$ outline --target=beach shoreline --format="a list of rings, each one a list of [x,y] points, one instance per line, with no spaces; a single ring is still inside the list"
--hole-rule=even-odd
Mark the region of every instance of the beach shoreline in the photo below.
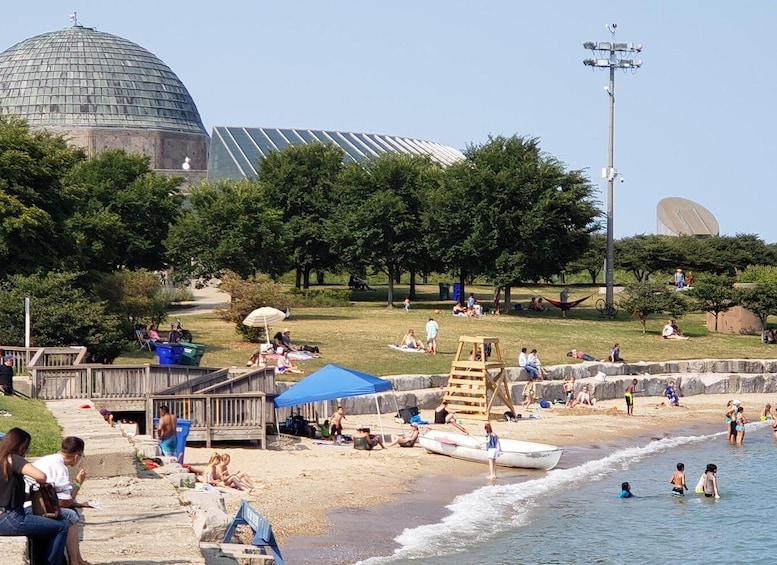
[[[294,563],[324,562],[333,563],[351,563],[370,556],[390,554],[395,546],[394,538],[405,528],[440,520],[447,512],[445,507],[456,496],[487,484],[487,469],[482,465],[431,454],[418,447],[407,449],[397,447],[367,452],[300,439],[279,448],[261,450],[230,447],[223,449],[232,455],[232,468],[248,472],[260,488],[251,493],[230,493],[226,495],[228,513],[234,512],[241,498],[245,498],[271,522],[282,549],[286,550]],[[698,435],[724,430],[724,409],[731,395],[700,395],[682,398],[679,408],[665,407],[663,397],[636,397],[634,417],[626,416],[623,399],[600,402],[595,409],[568,409],[560,407],[534,412],[540,417],[516,422],[491,422],[500,437],[556,444],[567,448],[559,466],[565,468],[605,456],[616,449],[631,445],[644,445],[652,440],[681,435]],[[764,404],[773,402],[775,394],[742,394],[737,396],[745,407],[749,421],[756,421]],[[534,471],[500,468],[497,484],[518,482],[542,474]],[[200,467],[214,449],[187,447],[187,463]],[[377,428],[377,416],[361,416],[346,419],[346,433],[362,425]],[[463,419],[462,423],[474,435],[481,435],[484,421]],[[388,414],[383,420],[386,433],[398,433],[409,427],[394,423]],[[422,411],[422,418],[431,419],[431,411]]]

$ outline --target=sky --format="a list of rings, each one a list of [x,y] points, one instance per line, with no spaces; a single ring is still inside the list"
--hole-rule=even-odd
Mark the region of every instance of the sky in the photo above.
[[[69,15],[76,10],[80,24],[123,37],[148,49],[172,68],[191,93],[208,132],[214,126],[252,126],[335,130],[396,135],[438,142],[461,149],[486,143],[491,135],[539,137],[542,149],[571,168],[585,170],[604,208],[606,185],[600,170],[607,165],[608,117],[607,70],[585,68],[583,42],[612,40],[606,24],[617,23],[617,42],[643,43],[641,70],[617,72],[615,82],[614,164],[625,179],[614,187],[614,237],[657,232],[656,206],[663,197],[683,197],[701,204],[717,218],[722,235],[757,234],[768,243],[777,242],[777,223],[774,219],[775,180],[767,174],[769,161],[775,158],[777,67],[773,37],[777,21],[777,1],[728,2],[704,0],[603,1],[445,0],[292,0],[269,2],[264,0],[176,1],[39,0],[6,3],[0,22],[0,51],[32,36],[70,26]]]

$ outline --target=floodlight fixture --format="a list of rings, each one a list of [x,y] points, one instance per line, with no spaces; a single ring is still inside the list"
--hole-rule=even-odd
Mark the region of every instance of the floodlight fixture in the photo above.
[[[614,42],[617,24],[606,24],[606,28],[612,35],[613,42],[598,42],[588,41],[583,44],[584,48],[592,52],[593,57],[584,59],[582,63],[590,68],[609,68],[609,85],[605,87],[609,99],[608,126],[608,162],[607,167],[602,169],[602,177],[607,180],[607,210],[606,214],[607,224],[607,244],[605,272],[606,295],[604,312],[608,318],[614,318],[614,249],[613,226],[613,183],[618,176],[624,182],[623,176],[614,166],[614,114],[615,92],[615,69],[630,69],[635,70],[642,67],[642,60],[627,58],[628,54],[640,53],[643,48],[642,44]]]

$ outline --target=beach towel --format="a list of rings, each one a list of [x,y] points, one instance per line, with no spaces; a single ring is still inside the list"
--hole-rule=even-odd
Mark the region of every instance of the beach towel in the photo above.
[[[430,422],[424,420],[420,417],[421,416],[416,414],[410,418],[409,423],[413,423],[423,425],[428,425],[429,423]]]
[[[393,344],[389,344],[388,346],[393,349],[404,352],[411,353],[426,353],[426,349],[416,349],[398,345]]]
[[[310,360],[314,358],[314,356],[306,352],[302,351],[298,351],[292,352],[287,353],[287,358],[298,361],[305,361]]]

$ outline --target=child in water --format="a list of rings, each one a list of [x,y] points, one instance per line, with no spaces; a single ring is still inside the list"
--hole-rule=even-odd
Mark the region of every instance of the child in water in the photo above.
[[[670,482],[673,486],[672,492],[674,496],[684,496],[684,492],[688,489],[685,483],[684,467],[684,463],[677,463],[676,468],[676,472],[671,476]]]
[[[629,498],[634,496],[630,489],[630,485],[629,482],[623,482],[622,485],[622,489],[620,493],[618,495],[619,498]]]

